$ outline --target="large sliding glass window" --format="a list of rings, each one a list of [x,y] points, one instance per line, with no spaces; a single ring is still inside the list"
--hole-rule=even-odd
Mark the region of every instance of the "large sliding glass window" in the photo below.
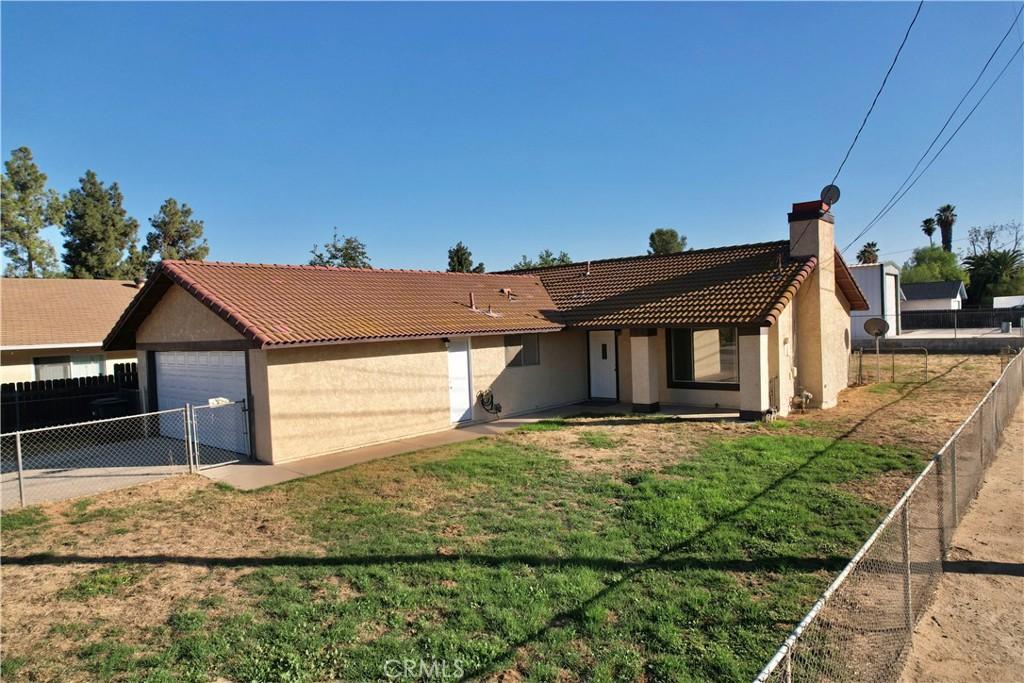
[[[735,327],[707,329],[667,329],[668,385],[675,388],[714,388],[728,390],[739,390],[738,334]]]

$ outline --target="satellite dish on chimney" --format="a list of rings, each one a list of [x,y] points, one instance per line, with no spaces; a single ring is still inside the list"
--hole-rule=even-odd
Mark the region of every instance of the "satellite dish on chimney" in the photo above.
[[[863,326],[865,331],[876,339],[884,335],[888,332],[890,327],[888,322],[884,319],[875,317],[876,318],[870,318],[865,321]]]
[[[833,184],[829,184],[823,188],[820,195],[821,201],[831,206],[836,204],[839,200],[840,196],[840,190],[838,186]]]

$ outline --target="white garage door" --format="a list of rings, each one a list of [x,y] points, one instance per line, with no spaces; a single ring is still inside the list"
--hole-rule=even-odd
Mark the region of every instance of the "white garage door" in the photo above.
[[[157,403],[160,410],[179,408],[185,405],[206,406],[210,398],[225,398],[235,401],[245,400],[247,393],[245,358],[243,351],[175,352],[155,352]],[[233,407],[197,411],[197,440],[203,444],[242,453],[247,452],[246,443],[245,414]],[[179,439],[184,428],[175,421],[161,424],[161,432]]]

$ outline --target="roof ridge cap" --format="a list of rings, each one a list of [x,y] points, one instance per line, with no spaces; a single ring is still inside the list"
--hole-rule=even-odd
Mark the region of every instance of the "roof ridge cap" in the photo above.
[[[458,272],[422,269],[360,267],[327,266],[304,264],[287,264],[243,262],[186,260],[180,259],[169,259],[162,262],[175,266],[232,267],[270,270],[274,269],[295,270],[334,271],[392,273],[408,273],[453,276],[494,277],[533,277],[529,272],[519,273],[498,271],[481,273],[465,272]]]
[[[566,264],[558,264],[547,266],[541,266],[524,270],[524,272],[531,273],[542,271],[548,271],[560,268],[569,268],[582,266],[588,263],[592,264],[638,260],[676,258],[687,255],[710,252],[757,247],[763,247],[771,245],[782,246],[789,246],[789,240],[773,240],[771,241],[756,242],[686,250],[669,254],[641,254],[637,255],[584,260]]]

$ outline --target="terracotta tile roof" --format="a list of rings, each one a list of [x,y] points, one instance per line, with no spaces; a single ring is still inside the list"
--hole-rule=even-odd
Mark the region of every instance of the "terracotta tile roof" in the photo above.
[[[795,294],[800,285],[818,264],[815,258],[790,258],[788,240],[690,251],[664,256],[644,256],[594,261],[527,271],[539,276],[568,325],[591,328],[636,326],[693,325],[771,325]],[[845,269],[848,286],[842,283],[843,277],[837,275],[837,283],[857,306],[864,300],[840,258],[836,270]]]
[[[306,344],[561,330],[552,301],[536,276],[247,264],[165,260],[134,306],[126,312],[106,341],[109,349],[124,348],[134,343],[134,331],[172,282],[184,287],[258,347]],[[470,293],[474,293],[476,310],[470,308]],[[513,294],[511,300],[500,290],[509,289]],[[490,305],[495,315],[485,313]]]
[[[44,346],[98,345],[139,290],[131,282],[111,280],[4,278],[0,282],[0,345],[5,348],[15,346]]]

